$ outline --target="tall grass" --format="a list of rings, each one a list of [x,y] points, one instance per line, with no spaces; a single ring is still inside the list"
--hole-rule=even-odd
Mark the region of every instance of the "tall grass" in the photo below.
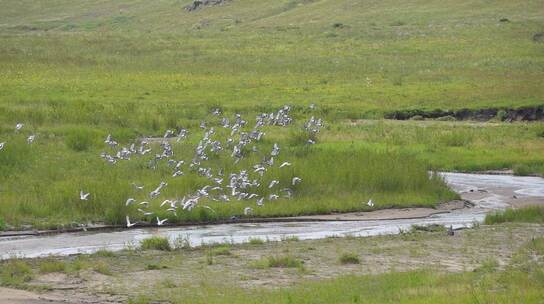
[[[102,221],[114,224],[124,224],[125,214],[136,220],[151,220],[142,217],[134,206],[125,206],[126,198],[133,197],[140,201],[150,201],[147,195],[162,179],[169,184],[159,199],[151,200],[151,209],[161,218],[168,217],[170,223],[193,221],[209,221],[241,214],[246,206],[253,206],[256,216],[311,214],[335,211],[350,211],[370,209],[364,202],[372,198],[376,203],[376,208],[385,208],[399,206],[433,206],[438,202],[448,200],[456,197],[437,176],[429,180],[426,165],[406,153],[357,147],[326,145],[309,148],[305,146],[290,146],[281,137],[266,139],[258,149],[269,152],[273,140],[277,139],[284,148],[277,162],[290,161],[293,166],[280,169],[276,165],[267,172],[255,192],[261,196],[267,196],[273,193],[281,194],[278,189],[292,187],[295,195],[290,199],[284,198],[266,203],[264,207],[257,207],[254,201],[233,201],[226,203],[202,200],[202,204],[211,206],[215,211],[199,207],[191,211],[179,211],[176,216],[157,206],[165,199],[180,198],[211,182],[188,169],[185,176],[172,179],[170,170],[163,161],[156,170],[148,169],[148,162],[153,156],[137,157],[112,166],[100,159],[99,153],[110,148],[94,148],[90,145],[86,151],[74,152],[72,148],[58,143],[63,139],[44,140],[33,145],[27,155],[34,161],[4,180],[6,191],[0,192],[0,216],[13,226],[28,223],[38,226],[53,227],[74,222]],[[215,172],[220,168],[225,168],[226,172],[237,172],[261,161],[261,155],[251,154],[238,165],[233,165],[230,156],[220,155],[211,159],[208,164]],[[191,139],[188,144],[175,144],[176,159],[191,159],[192,153]],[[88,202],[79,200],[79,190],[92,193]],[[278,188],[271,190],[266,186],[273,178],[280,181]],[[301,177],[303,182],[293,187],[290,180],[295,176]],[[136,191],[131,183],[145,184],[145,191]]]
[[[507,209],[503,211],[487,214],[485,218],[485,224],[496,224],[508,222],[514,222],[537,223],[544,223],[544,206],[530,206],[526,207],[517,209]]]
[[[542,126],[502,126],[496,131],[449,127],[415,128],[381,126],[344,128],[341,119],[378,118],[388,111],[410,109],[445,109],[534,106],[543,103],[541,46],[529,39],[538,29],[540,1],[503,2],[490,6],[484,0],[454,2],[410,0],[400,6],[390,1],[366,3],[349,0],[316,2],[312,1],[238,1],[192,14],[182,10],[180,1],[137,2],[120,10],[117,1],[87,1],[83,3],[52,0],[46,6],[14,1],[0,2],[0,142],[9,142],[0,153],[0,218],[11,225],[33,224],[38,227],[52,227],[95,221],[122,224],[126,214],[142,219],[136,211],[123,205],[128,197],[145,198],[145,194],[133,192],[131,182],[144,183],[148,190],[168,173],[164,167],[152,172],[145,170],[146,159],[108,166],[96,156],[105,149],[102,141],[108,133],[124,144],[142,135],[161,135],[166,128],[187,127],[193,131],[212,108],[219,107],[228,114],[240,113],[247,117],[274,110],[288,102],[296,119],[314,114],[330,122],[330,132],[319,136],[320,147],[307,148],[308,133],[281,134],[277,141],[290,146],[288,160],[297,164],[291,170],[272,172],[269,178],[280,178],[284,186],[294,173],[304,178],[292,200],[283,199],[256,209],[256,216],[301,214],[368,209],[361,202],[373,198],[379,208],[414,205],[430,206],[453,197],[440,180],[426,180],[426,169],[461,170],[515,168],[517,173],[544,172]],[[248,203],[210,204],[217,212],[201,208],[169,217],[170,222],[213,220],[240,213]],[[171,183],[164,196],[183,196],[207,181],[192,174]],[[498,15],[517,15],[515,24],[496,24]],[[77,197],[80,190],[92,192],[90,202],[81,202]],[[25,138],[32,133],[38,134],[35,144],[26,146]],[[236,167],[220,157],[213,166]],[[16,122],[27,124],[20,134],[13,134]],[[310,103],[319,105],[314,113],[307,110]],[[169,216],[158,209],[153,201],[153,208],[161,217]],[[259,194],[270,194],[265,188]]]

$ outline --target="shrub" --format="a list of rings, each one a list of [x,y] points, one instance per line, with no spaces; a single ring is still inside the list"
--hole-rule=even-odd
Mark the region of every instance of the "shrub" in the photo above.
[[[270,256],[255,262],[254,266],[258,268],[303,268],[303,261],[297,259],[291,256]]]
[[[105,263],[101,261],[99,261],[94,265],[93,270],[99,273],[106,275],[112,275],[112,272],[109,266]]]
[[[78,152],[87,150],[94,145],[98,143],[99,137],[98,133],[90,129],[82,127],[77,127],[79,128],[74,128],[69,130],[66,136],[66,143],[69,148],[73,150]]]
[[[114,257],[115,255],[115,253],[111,251],[105,249],[101,249],[99,250],[93,254],[94,256],[101,257]]]
[[[47,273],[60,272],[64,272],[66,268],[66,266],[64,262],[53,260],[47,260],[40,263],[39,268],[40,273]]]
[[[167,238],[155,236],[156,237],[152,237],[142,240],[141,245],[141,249],[144,250],[155,250],[168,251],[172,250],[172,249],[169,242]]]
[[[254,245],[260,245],[264,244],[264,241],[262,239],[256,238],[250,238],[248,241],[249,244]]]
[[[31,280],[32,278],[32,271],[30,266],[26,262],[19,260],[11,260],[2,264],[1,263],[0,272],[0,281],[2,285],[11,286],[19,286]]]
[[[345,253],[340,256],[339,260],[341,264],[359,264],[360,262],[359,256],[353,253]]]
[[[165,269],[169,268],[167,266],[163,266],[156,264],[147,264],[146,266],[146,270],[154,270]]]
[[[501,121],[505,121],[508,117],[508,113],[504,110],[499,110],[496,115],[497,119]]]
[[[220,255],[231,255],[230,248],[229,246],[219,246],[217,247],[216,247],[211,250],[211,254],[215,256]]]

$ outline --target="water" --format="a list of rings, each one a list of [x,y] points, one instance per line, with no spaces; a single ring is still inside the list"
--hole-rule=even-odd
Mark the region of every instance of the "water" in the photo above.
[[[68,255],[80,253],[92,253],[102,249],[115,251],[131,246],[137,246],[140,241],[151,236],[166,236],[173,242],[183,242],[192,246],[214,243],[241,243],[253,239],[275,241],[294,236],[300,239],[317,239],[335,236],[367,236],[393,234],[408,230],[414,225],[439,224],[455,228],[470,227],[475,223],[482,222],[488,212],[508,207],[513,195],[523,198],[544,197],[544,179],[536,177],[517,177],[505,175],[491,175],[448,173],[440,173],[452,189],[475,204],[475,208],[467,208],[416,219],[354,221],[280,222],[245,224],[234,224],[165,228],[148,228],[103,232],[66,233],[48,236],[32,236],[0,238],[0,259],[6,259],[14,256],[29,258],[52,255]]]

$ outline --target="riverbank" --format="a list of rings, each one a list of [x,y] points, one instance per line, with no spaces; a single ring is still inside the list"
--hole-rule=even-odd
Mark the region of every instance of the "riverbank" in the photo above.
[[[352,237],[302,241],[294,237],[280,242],[253,242],[237,245],[213,245],[192,249],[179,249],[172,251],[143,250],[131,249],[116,253],[104,251],[91,255],[8,261],[2,264],[4,270],[11,263],[23,263],[19,267],[26,267],[28,278],[16,287],[27,289],[31,293],[23,293],[30,300],[38,299],[55,303],[66,300],[70,303],[118,303],[130,300],[145,303],[165,301],[172,303],[202,302],[215,303],[231,302],[224,299],[252,302],[258,294],[260,301],[268,302],[286,298],[288,294],[296,296],[300,289],[322,284],[322,288],[341,282],[356,282],[365,277],[363,285],[372,284],[375,288],[384,287],[394,278],[418,276],[428,277],[432,273],[440,276],[439,283],[455,278],[457,283],[470,285],[481,280],[469,273],[478,273],[500,277],[503,272],[517,273],[526,251],[541,256],[544,252],[533,250],[531,244],[537,240],[536,246],[540,246],[544,226],[535,224],[503,224],[459,231],[452,237],[440,229],[430,232],[415,230],[398,235],[363,238]],[[520,300],[540,292],[531,285],[523,285],[524,290],[521,294],[503,290],[500,294],[508,298]],[[430,293],[430,283],[424,283],[417,295],[422,298],[438,295],[434,292]],[[492,289],[489,285],[477,286],[474,292],[481,296],[489,296]],[[2,289],[0,293],[0,301],[11,294],[10,289]],[[450,286],[444,292],[453,292],[457,288]],[[378,293],[371,296],[376,299],[382,296]],[[382,282],[383,275],[390,279]],[[271,260],[284,261],[276,264]],[[1,303],[28,303],[24,302],[5,302]],[[365,297],[364,291],[360,296]]]

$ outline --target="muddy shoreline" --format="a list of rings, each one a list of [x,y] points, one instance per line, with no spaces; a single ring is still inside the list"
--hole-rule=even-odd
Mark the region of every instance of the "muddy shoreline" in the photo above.
[[[362,212],[335,213],[284,217],[242,218],[234,220],[229,219],[216,221],[167,224],[163,225],[163,228],[206,226],[230,224],[253,224],[281,222],[279,223],[316,222],[347,221],[395,220],[402,219],[415,219],[428,217],[432,215],[444,213],[465,208],[469,208],[473,206],[469,201],[463,200],[456,200],[440,204],[435,208],[414,207],[406,208],[391,208]],[[65,233],[90,232],[100,232],[117,231],[146,228],[157,228],[156,224],[146,223],[139,223],[132,227],[128,228],[123,225],[104,225],[86,226],[62,229],[40,230],[17,230],[0,232],[0,238],[26,236],[44,236]]]

